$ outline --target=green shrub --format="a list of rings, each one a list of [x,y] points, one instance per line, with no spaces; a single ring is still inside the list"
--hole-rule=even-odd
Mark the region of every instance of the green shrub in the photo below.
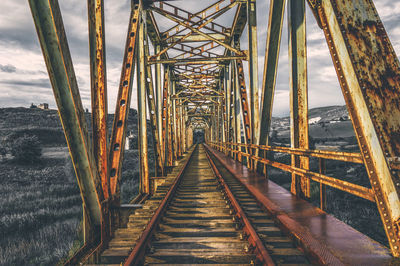
[[[35,136],[24,135],[22,136],[17,138],[13,140],[10,146],[10,151],[12,156],[13,155],[16,161],[23,163],[31,163],[38,162],[40,159],[42,152],[41,144],[37,137]]]

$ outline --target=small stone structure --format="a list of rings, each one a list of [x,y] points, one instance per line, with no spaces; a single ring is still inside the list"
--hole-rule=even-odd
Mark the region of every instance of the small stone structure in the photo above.
[[[37,107],[44,110],[48,110],[49,108],[49,107],[48,103],[42,103],[37,106]]]
[[[134,136],[132,131],[129,131],[126,137],[125,148],[125,150],[130,150],[130,143],[132,140]]]

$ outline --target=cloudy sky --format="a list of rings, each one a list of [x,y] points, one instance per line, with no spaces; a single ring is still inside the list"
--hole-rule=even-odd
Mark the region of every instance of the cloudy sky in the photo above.
[[[56,108],[47,73],[34,27],[27,0],[0,0],[0,107],[28,106],[32,103],[48,102],[51,108]],[[322,31],[317,26],[308,7],[307,10],[308,66],[309,90],[309,108],[321,106],[344,104],[343,99],[331,61]],[[60,0],[60,4],[64,22],[84,107],[90,109],[90,89],[88,51],[88,37],[86,0]],[[108,93],[109,99],[109,110],[113,112],[116,99],[129,13],[130,0],[105,0]],[[281,49],[276,92],[274,106],[274,116],[288,115],[289,107],[287,31],[287,22],[285,18]],[[388,33],[397,55],[400,55],[400,0],[374,0],[375,4]],[[257,0],[258,32],[259,64],[260,84],[262,79],[269,0]],[[194,12],[203,8],[205,4],[213,1],[186,0],[173,3]],[[241,41],[243,50],[247,48],[246,30]],[[136,108],[137,102],[133,92],[132,106]]]

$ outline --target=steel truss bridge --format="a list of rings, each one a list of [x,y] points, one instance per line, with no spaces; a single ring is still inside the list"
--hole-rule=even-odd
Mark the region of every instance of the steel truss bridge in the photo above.
[[[30,6],[80,189],[84,208],[85,245],[65,264],[122,264],[128,265],[151,264],[278,264],[387,265],[400,256],[400,69],[399,62],[372,0],[270,0],[270,9],[261,28],[267,30],[264,70],[258,68],[256,0],[216,0],[208,6],[198,0],[198,12],[192,13],[180,7],[181,1],[132,0],[113,127],[110,131],[107,127],[107,94],[103,0],[87,0],[88,8],[92,117],[92,136],[89,135],[60,10],[58,0],[29,0]],[[305,5],[309,5],[326,40],[360,148],[360,153],[326,151],[309,149],[307,84],[307,63]],[[325,212],[327,205],[326,186],[343,191],[376,203],[388,241],[388,247],[381,245]],[[268,144],[282,29],[285,10],[288,16],[290,100],[290,147],[272,146]],[[128,114],[131,102],[133,82],[137,82],[138,134],[140,161],[140,193],[129,205],[120,204],[120,187]],[[371,186],[366,187],[326,175],[324,163],[326,159],[362,164],[367,170]],[[291,192],[286,191],[268,179],[268,166],[286,171],[292,174]],[[148,130],[153,138],[156,176],[149,176]],[[309,203],[311,181],[319,183],[320,205],[316,207]],[[284,164],[270,159],[269,152],[291,154],[291,164]],[[193,145],[193,130],[204,130],[206,145]],[[319,172],[310,171],[310,157],[319,158]],[[241,49],[240,39],[247,28],[248,50]],[[257,88],[262,71],[262,88]]]

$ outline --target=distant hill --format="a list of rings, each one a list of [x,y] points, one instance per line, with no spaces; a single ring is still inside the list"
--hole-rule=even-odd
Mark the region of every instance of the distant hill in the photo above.
[[[62,127],[57,110],[44,110],[37,108],[27,108],[20,107],[16,108],[0,108],[0,140],[5,140],[8,138],[25,134],[32,135],[36,135],[44,145],[65,145],[65,139]],[[130,109],[130,114],[128,117],[128,131],[132,131],[135,136],[137,133],[137,111],[134,109]],[[114,115],[109,113],[108,118],[108,125],[110,132],[111,132]],[[91,131],[91,113],[85,113],[89,131]]]
[[[309,110],[309,119],[315,118],[317,117],[321,117],[321,121],[330,121],[344,117],[348,117],[347,107],[345,105],[343,106],[333,106],[323,107],[313,108]]]
[[[5,140],[11,137],[26,134],[37,135],[44,145],[65,145],[65,138],[59,118],[57,110],[44,110],[37,108],[26,108],[21,107],[17,108],[0,108],[0,140]],[[327,140],[345,138],[355,138],[354,131],[345,106],[330,106],[324,107],[313,108],[309,110],[309,132],[310,136],[316,139],[322,139]],[[289,117],[272,117],[272,130],[276,131],[278,138],[282,138],[286,139],[290,138],[290,121]],[[128,131],[132,131],[133,135],[137,135],[137,111],[134,109],[130,109],[130,114],[128,117]],[[111,133],[111,131],[114,115],[109,113],[108,120],[108,126]],[[91,114],[86,112],[86,118],[88,125],[89,133],[91,130]]]
[[[354,131],[346,106],[329,106],[323,107],[313,108],[309,110],[309,132],[310,136],[316,139],[322,139],[326,140],[333,139],[348,138],[354,139],[355,137]],[[272,130],[276,130],[278,138],[290,138],[290,117],[272,117]]]

